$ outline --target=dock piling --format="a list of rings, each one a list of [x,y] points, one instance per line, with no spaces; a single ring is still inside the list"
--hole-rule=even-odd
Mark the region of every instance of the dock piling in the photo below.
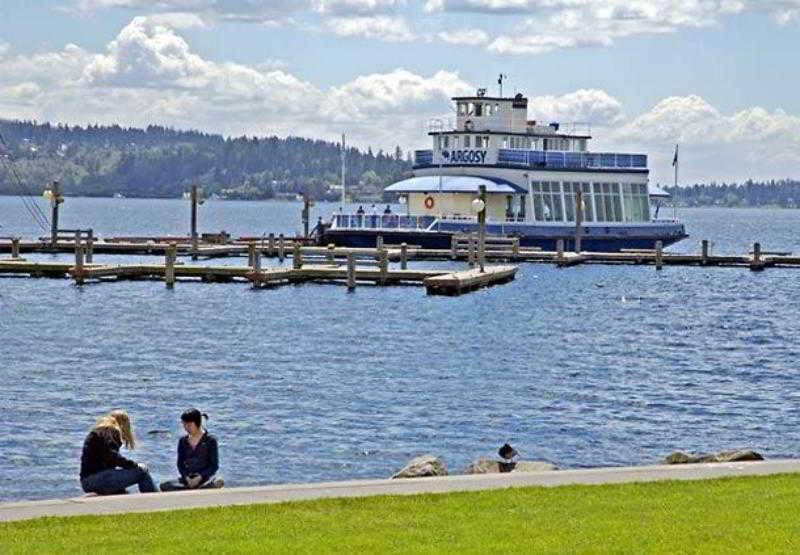
[[[285,256],[285,247],[284,238],[283,234],[279,234],[278,239],[278,258],[280,263],[283,263]]]
[[[512,258],[515,259],[519,256],[520,242],[520,238],[515,236],[512,240],[511,253],[512,251]]]
[[[457,234],[454,233],[451,237],[451,260],[456,260],[457,258],[458,238]]]
[[[705,238],[701,243],[701,264],[704,266],[708,264],[709,252],[709,241]]]
[[[557,258],[557,264],[560,265],[564,262],[564,239],[562,238],[557,240],[556,244]]]
[[[256,253],[256,245],[254,241],[250,241],[248,244],[248,266],[253,267]]]
[[[379,251],[383,248],[384,242],[384,240],[382,235],[378,235],[376,238],[376,247],[377,251]]]
[[[663,268],[663,241],[656,241],[655,246],[655,258],[656,270],[661,271]]]
[[[298,270],[302,268],[303,263],[301,249],[300,244],[296,242],[293,247],[293,269]]]
[[[348,252],[347,257],[347,287],[349,291],[354,291],[356,287],[356,273],[355,258],[352,252]]]
[[[93,263],[94,239],[95,240],[93,233],[93,229],[87,229],[86,248],[86,260],[85,260],[88,265]]]
[[[379,262],[378,260],[380,276],[379,281],[380,285],[385,285],[388,272],[388,252],[385,248],[381,248],[378,252]]]
[[[335,244],[331,244],[333,243],[327,245],[326,259],[328,263],[333,264],[335,263]]]
[[[407,243],[402,243],[400,247],[400,261],[401,269],[403,270],[407,269],[408,265],[408,247]]]
[[[20,256],[20,237],[14,237],[11,241],[11,255],[12,259],[18,259]]]
[[[78,241],[75,248],[75,258],[74,277],[76,285],[84,285],[84,247]]]
[[[576,254],[580,254],[582,250],[582,240],[583,208],[583,202],[582,191],[579,185],[575,185],[578,189],[575,195],[575,232],[574,245]]]
[[[269,257],[273,257],[275,254],[275,237],[274,233],[270,233],[268,236],[268,250],[267,252]]]
[[[175,243],[170,243],[166,250],[165,263],[165,283],[167,288],[170,289],[174,288],[175,280],[175,265],[177,254],[177,247]]]
[[[759,271],[764,269],[764,264],[762,259],[761,246],[759,242],[755,242],[753,245],[752,261],[751,259],[750,269],[753,271]]]

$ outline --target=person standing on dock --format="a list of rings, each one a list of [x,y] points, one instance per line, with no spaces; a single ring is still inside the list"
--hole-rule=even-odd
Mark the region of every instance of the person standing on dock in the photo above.
[[[121,455],[119,451],[123,443],[129,449],[134,449],[135,441],[132,426],[128,414],[121,410],[114,410],[108,415],[100,418],[85,439],[81,459],[80,478],[82,489],[87,493],[94,493],[100,495],[110,495],[127,493],[126,489],[136,483],[141,493],[157,492],[157,490],[146,465],[132,461]]]
[[[185,411],[181,416],[183,427],[187,434],[178,441],[177,465],[180,478],[160,483],[160,489],[165,492],[192,489],[202,489],[221,488],[224,484],[224,479],[215,476],[219,468],[218,444],[216,438],[202,427],[202,417],[209,418],[194,407]]]

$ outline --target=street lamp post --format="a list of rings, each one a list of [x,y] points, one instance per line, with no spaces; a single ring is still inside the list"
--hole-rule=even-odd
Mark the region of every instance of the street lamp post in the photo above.
[[[481,273],[484,273],[485,269],[485,238],[486,216],[486,185],[480,185],[479,190],[479,197],[474,199],[472,202],[472,209],[477,215],[479,227],[479,243],[478,254],[479,268]]]

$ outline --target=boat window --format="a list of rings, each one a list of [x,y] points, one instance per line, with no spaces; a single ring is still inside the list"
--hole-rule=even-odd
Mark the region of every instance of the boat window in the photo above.
[[[583,193],[583,199],[584,221],[589,222],[594,221],[594,210],[593,197],[591,189],[591,184],[585,182],[580,184],[581,190]]]
[[[503,139],[502,148],[506,149],[509,148],[509,138],[506,136],[504,136]]]
[[[445,149],[449,148],[449,136],[444,136],[444,147]]]
[[[464,148],[470,148],[470,137],[469,135],[465,135],[464,138]]]
[[[531,184],[533,208],[534,213],[533,216],[536,221],[544,221],[544,215],[542,193],[541,191],[542,187],[541,183],[537,181],[533,181]]]
[[[624,221],[639,222],[648,221],[650,217],[649,210],[649,205],[646,185],[642,184],[622,184],[624,212]]]
[[[568,182],[564,182],[562,185],[563,189],[564,207],[566,221],[575,222],[575,184]]]
[[[616,183],[611,183],[611,190],[613,205],[614,221],[623,221],[623,217],[622,200],[620,190],[620,184]]]
[[[467,104],[463,102],[460,102],[457,104],[458,110],[457,114],[462,116],[466,114],[467,110]]]
[[[474,114],[477,118],[483,115],[483,113],[482,109],[483,105],[480,103],[475,103],[475,110]]]
[[[598,222],[602,222],[606,221],[605,216],[605,197],[602,193],[602,185],[599,183],[593,183],[593,197],[595,209],[595,220]]]
[[[454,149],[458,149],[459,147],[459,137],[457,136],[453,136],[453,147]]]

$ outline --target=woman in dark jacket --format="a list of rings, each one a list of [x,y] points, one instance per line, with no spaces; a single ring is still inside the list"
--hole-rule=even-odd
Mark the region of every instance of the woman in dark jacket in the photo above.
[[[161,491],[176,491],[192,489],[222,488],[225,481],[220,477],[215,476],[219,468],[218,444],[216,438],[202,427],[202,418],[207,416],[194,408],[186,411],[181,415],[181,420],[187,435],[180,439],[178,445],[177,465],[180,478],[160,483]]]
[[[157,490],[146,466],[126,458],[119,453],[123,441],[128,449],[133,449],[135,445],[133,432],[129,417],[125,411],[115,410],[108,415],[100,418],[86,438],[82,449],[80,476],[82,489],[86,492],[107,495],[126,493],[126,488],[137,483],[140,492],[145,493],[153,492]]]

